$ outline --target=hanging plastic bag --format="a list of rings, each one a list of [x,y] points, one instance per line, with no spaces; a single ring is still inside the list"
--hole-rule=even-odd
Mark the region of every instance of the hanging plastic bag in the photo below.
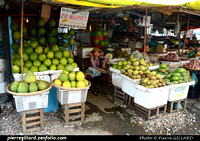
[[[174,30],[174,34],[177,35],[179,32],[180,28],[179,15],[178,16],[175,26]]]
[[[115,27],[116,25],[116,23],[114,17],[113,18],[111,22],[111,27]]]
[[[133,56],[135,58],[139,60],[139,59],[143,58],[143,55],[137,50],[133,52],[132,53],[130,56],[130,57]]]

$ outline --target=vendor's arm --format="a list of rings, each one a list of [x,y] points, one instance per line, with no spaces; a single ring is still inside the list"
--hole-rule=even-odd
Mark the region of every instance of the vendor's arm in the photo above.
[[[96,66],[93,55],[90,59],[90,63],[91,67],[92,67],[98,70],[98,71],[102,71],[103,69],[97,66]]]
[[[106,62],[110,59],[104,56],[100,56],[98,57],[104,61],[102,62]]]

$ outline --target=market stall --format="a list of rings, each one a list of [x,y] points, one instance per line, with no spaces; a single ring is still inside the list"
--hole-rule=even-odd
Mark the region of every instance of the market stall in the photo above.
[[[29,16],[24,11],[24,1],[22,0],[21,5],[21,20],[12,15],[8,16],[9,38],[12,70],[13,82],[8,85],[6,89],[8,93],[12,94],[15,101],[17,112],[21,112],[22,126],[23,133],[25,133],[44,129],[44,113],[58,111],[58,114],[64,126],[80,124],[84,122],[85,116],[85,105],[89,91],[98,83],[112,90],[113,102],[123,103],[136,112],[143,118],[149,120],[157,118],[163,115],[170,114],[186,109],[187,103],[187,98],[191,89],[196,91],[194,87],[198,82],[199,59],[192,59],[198,55],[198,49],[188,50],[193,47],[193,40],[187,47],[185,43],[186,36],[190,21],[188,20],[185,37],[181,43],[181,26],[176,27],[178,37],[168,37],[166,33],[162,38],[153,35],[153,29],[151,21],[155,21],[155,9],[152,8],[155,4],[143,2],[137,4],[141,7],[137,9],[126,10],[126,6],[136,4],[127,0],[123,3],[114,1],[103,2],[95,1],[64,1],[60,0],[56,1],[61,5],[55,13],[51,14],[51,8],[52,0],[48,3],[38,2],[41,7],[41,13]],[[91,63],[92,51],[96,46],[100,50],[99,55],[108,59],[104,68],[106,72],[100,71],[102,73],[98,77],[101,81],[93,83],[96,80],[87,72],[88,66]],[[69,8],[64,7],[62,1],[71,4],[95,7],[96,8],[86,8],[73,6]],[[115,8],[124,9],[116,14],[112,13]],[[170,5],[173,3],[166,3],[162,2],[155,5]],[[192,98],[200,97],[196,92]],[[195,52],[195,56],[190,56],[191,52]],[[185,16],[180,16],[183,22]],[[182,5],[186,3],[180,3],[177,5]],[[155,28],[159,23],[155,23]],[[33,113],[33,117],[28,116]],[[112,6],[106,5],[111,3]],[[200,45],[196,42],[196,46]],[[132,15],[130,13],[135,11]],[[33,128],[26,128],[33,126]],[[38,119],[38,121],[33,120]]]

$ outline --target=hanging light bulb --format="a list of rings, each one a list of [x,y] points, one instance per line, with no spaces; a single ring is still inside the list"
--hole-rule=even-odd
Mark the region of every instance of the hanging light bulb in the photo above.
[[[28,17],[26,17],[26,21],[28,24],[29,20]]]

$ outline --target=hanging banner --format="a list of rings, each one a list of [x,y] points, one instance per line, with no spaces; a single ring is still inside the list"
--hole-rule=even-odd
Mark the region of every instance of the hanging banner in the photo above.
[[[87,24],[89,13],[88,11],[84,12],[77,13],[73,14],[72,12],[76,11],[76,10],[68,8],[62,7],[60,13],[59,27],[67,27],[71,28],[86,29],[87,25]]]

